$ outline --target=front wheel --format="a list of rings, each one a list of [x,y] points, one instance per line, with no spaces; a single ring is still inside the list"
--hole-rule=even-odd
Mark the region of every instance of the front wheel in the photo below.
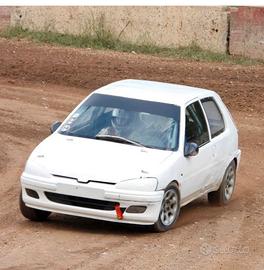
[[[180,194],[177,185],[174,183],[170,183],[167,187],[164,192],[164,195],[158,220],[157,221],[154,225],[153,227],[155,231],[159,232],[163,232],[168,230],[172,228],[176,222],[178,218],[180,210]]]
[[[23,216],[28,219],[34,221],[42,221],[46,220],[51,213],[51,212],[40,210],[28,207],[24,202],[22,198],[22,192],[20,193],[19,202],[20,210]]]
[[[229,165],[226,170],[221,184],[218,190],[208,193],[208,198],[209,202],[214,204],[223,205],[227,204],[231,199],[232,195],[234,191],[236,179],[236,165],[234,161],[232,161]]]

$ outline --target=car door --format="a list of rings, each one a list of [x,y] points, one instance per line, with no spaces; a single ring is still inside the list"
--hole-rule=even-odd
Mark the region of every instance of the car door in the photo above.
[[[186,203],[191,200],[203,193],[205,189],[205,184],[211,180],[214,173],[212,170],[213,169],[212,164],[213,154],[210,141],[210,137],[208,128],[208,124],[206,120],[204,112],[199,101],[195,101],[187,106],[185,110],[185,143],[196,143],[199,147],[199,153],[195,156],[191,156],[187,157],[183,156],[183,160],[181,165],[182,179],[181,195],[182,197],[182,204]]]
[[[211,143],[213,154],[213,158],[212,163],[214,174],[212,181],[211,182],[209,178],[205,184],[207,189],[208,188],[212,187],[216,184],[221,180],[225,171],[226,161],[228,158],[228,149],[227,145],[228,137],[227,139],[228,134],[226,130],[225,124],[222,112],[217,104],[215,99],[212,97],[208,97],[201,100],[201,103],[206,115],[208,122],[211,135]]]

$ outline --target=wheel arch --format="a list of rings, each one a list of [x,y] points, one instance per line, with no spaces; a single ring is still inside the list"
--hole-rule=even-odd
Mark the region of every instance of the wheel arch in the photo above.
[[[172,180],[167,186],[168,186],[173,183],[176,184],[177,187],[180,200],[181,200],[181,194],[180,183],[175,179],[176,180]]]
[[[175,183],[176,184],[180,192],[180,185],[178,181],[177,180],[173,180],[168,184]]]
[[[237,165],[238,161],[237,162],[237,157],[236,157],[232,160],[236,163],[235,164],[236,169],[237,169]]]
[[[181,185],[179,181],[175,179],[172,180],[164,181],[162,184],[162,181],[159,185],[158,183],[158,187],[157,190],[165,190],[169,185],[173,183],[176,184],[177,187],[180,192],[181,186]]]

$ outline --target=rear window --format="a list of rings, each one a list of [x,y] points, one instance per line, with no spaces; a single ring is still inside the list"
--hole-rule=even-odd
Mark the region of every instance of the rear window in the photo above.
[[[223,117],[221,112],[215,101],[212,97],[207,97],[209,98],[202,99],[201,101],[206,114],[208,120],[212,138],[213,138],[220,134],[224,131],[225,127]]]

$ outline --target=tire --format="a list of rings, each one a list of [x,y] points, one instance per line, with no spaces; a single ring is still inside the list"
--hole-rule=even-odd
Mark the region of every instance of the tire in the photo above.
[[[23,216],[28,219],[32,221],[45,221],[51,213],[51,212],[40,210],[28,207],[29,206],[26,206],[22,198],[22,191],[20,194],[19,200],[19,204],[20,210]]]
[[[232,195],[234,191],[236,179],[236,165],[234,159],[229,165],[226,170],[221,184],[218,190],[217,191],[209,192],[208,195],[208,201],[213,204],[222,205],[226,205],[231,199]]]
[[[164,195],[159,215],[159,217],[157,221],[153,226],[154,231],[159,232],[164,232],[172,228],[175,224],[178,218],[180,211],[180,193],[178,188],[176,184],[174,183],[170,183],[164,191]]]

